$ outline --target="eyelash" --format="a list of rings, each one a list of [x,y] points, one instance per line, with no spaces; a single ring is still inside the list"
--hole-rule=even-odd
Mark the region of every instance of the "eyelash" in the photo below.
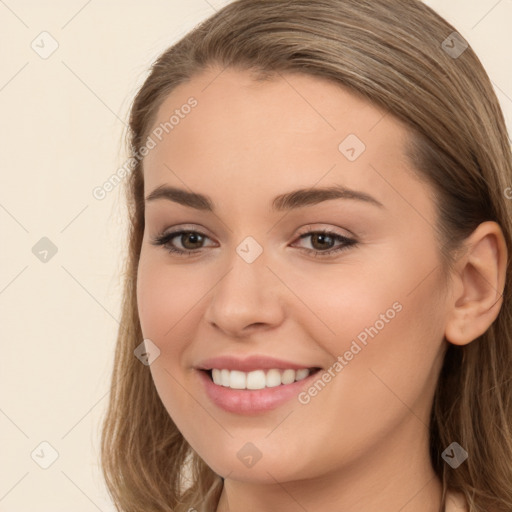
[[[299,249],[309,254],[313,253],[314,257],[325,257],[332,254],[341,252],[358,243],[356,240],[343,236],[331,231],[325,230],[318,230],[314,231],[310,231],[299,236],[299,240],[316,234],[325,235],[343,243],[341,246],[331,249],[325,251],[321,251],[313,249],[299,248]],[[200,237],[208,238],[206,235],[198,231],[192,230],[181,230],[162,234],[155,237],[151,242],[153,245],[165,247],[168,252],[182,257],[191,256],[201,251],[201,249],[191,250],[181,250],[169,244],[171,240],[181,235],[190,234],[196,234],[202,236]]]

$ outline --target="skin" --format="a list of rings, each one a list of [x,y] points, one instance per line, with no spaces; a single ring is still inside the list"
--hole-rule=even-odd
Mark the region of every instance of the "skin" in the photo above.
[[[187,441],[214,471],[226,479],[217,511],[320,511],[439,512],[442,487],[431,466],[428,451],[428,421],[437,378],[448,343],[467,344],[486,330],[498,314],[507,256],[503,236],[497,223],[485,222],[471,236],[449,281],[441,277],[439,249],[433,229],[436,217],[432,188],[416,178],[403,150],[410,129],[395,118],[336,85],[312,76],[294,74],[257,84],[247,71],[211,69],[173,90],[158,111],[155,128],[193,95],[199,104],[144,158],[145,197],[162,183],[209,195],[216,206],[215,215],[163,199],[146,202],[145,229],[137,282],[138,305],[143,334],[159,347],[160,355],[149,367],[162,402]],[[249,417],[223,411],[206,397],[194,366],[204,359],[218,355],[264,354],[326,369],[349,349],[357,335],[372,325],[398,300],[403,308],[306,406],[293,399],[275,410]],[[287,212],[270,212],[273,197],[298,188],[322,187],[339,184],[373,195],[383,207],[351,199],[333,199]],[[174,247],[200,250],[197,255],[181,257],[150,241],[162,233],[182,227],[205,234],[203,244],[189,237],[174,237]],[[335,239],[322,245],[311,236],[300,240],[299,235],[324,228],[359,242],[327,257],[313,255],[341,244]],[[351,163],[337,147],[351,133],[365,143],[367,149]],[[250,265],[235,250],[248,235],[261,245],[263,253]],[[261,451],[261,459],[249,469],[236,457],[239,450],[250,441]]]

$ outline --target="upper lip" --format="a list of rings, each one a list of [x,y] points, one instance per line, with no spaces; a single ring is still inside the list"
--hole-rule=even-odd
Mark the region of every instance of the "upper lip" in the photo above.
[[[244,358],[235,357],[226,355],[209,358],[200,362],[195,368],[202,370],[220,369],[237,370],[247,372],[262,369],[289,369],[318,368],[318,366],[297,363],[262,355],[254,355]]]

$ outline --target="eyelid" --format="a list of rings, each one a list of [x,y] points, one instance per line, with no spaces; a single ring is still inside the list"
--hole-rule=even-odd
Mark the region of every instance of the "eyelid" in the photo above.
[[[215,244],[217,244],[211,236],[207,232],[207,230],[203,230],[203,228],[195,228],[184,226],[180,226],[173,228],[169,229],[157,234],[153,239],[153,243],[157,242],[158,240],[167,239],[171,240],[179,237],[184,234],[193,233],[197,234],[205,239],[205,244],[207,240],[211,241]],[[204,248],[209,247],[213,247],[216,245],[206,245]],[[200,248],[196,250],[200,252],[203,248]],[[189,252],[194,252],[194,250],[189,250]]]
[[[199,234],[212,240],[216,238],[212,235],[210,231],[202,226],[191,224],[179,224],[174,226],[158,231],[157,236],[162,237],[170,235],[175,235],[182,232],[195,232]]]
[[[328,231],[343,237],[357,239],[356,235],[348,229],[330,226],[320,223],[313,223],[300,227],[296,237],[306,234],[310,234],[313,230],[315,232],[322,231]],[[185,224],[170,228],[159,233],[158,237],[163,237],[172,234],[177,234],[183,231],[194,231],[210,239],[213,238],[208,229],[192,224]],[[342,229],[345,233],[337,231]]]
[[[308,234],[312,231],[316,232],[319,231],[328,231],[336,234],[343,237],[348,238],[352,238],[357,239],[358,237],[351,231],[345,228],[335,227],[331,225],[327,225],[320,223],[316,223],[312,224],[309,224],[300,228],[298,237],[303,234]],[[344,232],[339,232],[340,229]]]
[[[313,257],[323,257],[328,258],[333,255],[341,254],[345,250],[351,247],[359,244],[358,238],[352,235],[352,231],[347,230],[351,234],[348,236],[337,231],[341,228],[325,227],[315,227],[311,224],[301,227],[299,233],[295,236],[292,247],[303,239],[318,234],[323,234],[338,240],[342,244],[337,247],[326,250],[318,250],[301,247],[297,247],[297,249]],[[165,230],[153,238],[150,243],[153,245],[166,247],[168,252],[180,257],[191,257],[202,253],[204,248],[213,247],[206,245],[196,249],[182,249],[174,247],[170,242],[173,238],[178,238],[184,234],[193,233],[211,241],[214,241],[207,233],[203,232],[203,228],[196,228],[195,226],[179,225],[169,229],[169,231]]]

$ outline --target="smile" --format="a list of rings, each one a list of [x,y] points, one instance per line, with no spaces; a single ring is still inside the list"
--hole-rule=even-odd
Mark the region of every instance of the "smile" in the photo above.
[[[316,370],[315,368],[304,368],[300,369],[287,369],[283,370],[279,369],[267,369],[269,370],[260,369],[248,372],[236,370],[222,369],[212,369],[210,374],[215,385],[241,390],[245,389],[250,390],[257,390],[267,388],[271,388],[283,385],[287,385],[297,381],[303,380]]]
[[[206,396],[214,405],[229,413],[252,416],[268,412],[296,399],[300,393],[312,383],[321,368],[301,369],[278,369],[254,370],[247,372],[238,370],[216,369],[209,370],[205,369],[198,370],[196,374],[199,378]],[[226,384],[229,378],[229,386],[223,385],[223,378]]]

